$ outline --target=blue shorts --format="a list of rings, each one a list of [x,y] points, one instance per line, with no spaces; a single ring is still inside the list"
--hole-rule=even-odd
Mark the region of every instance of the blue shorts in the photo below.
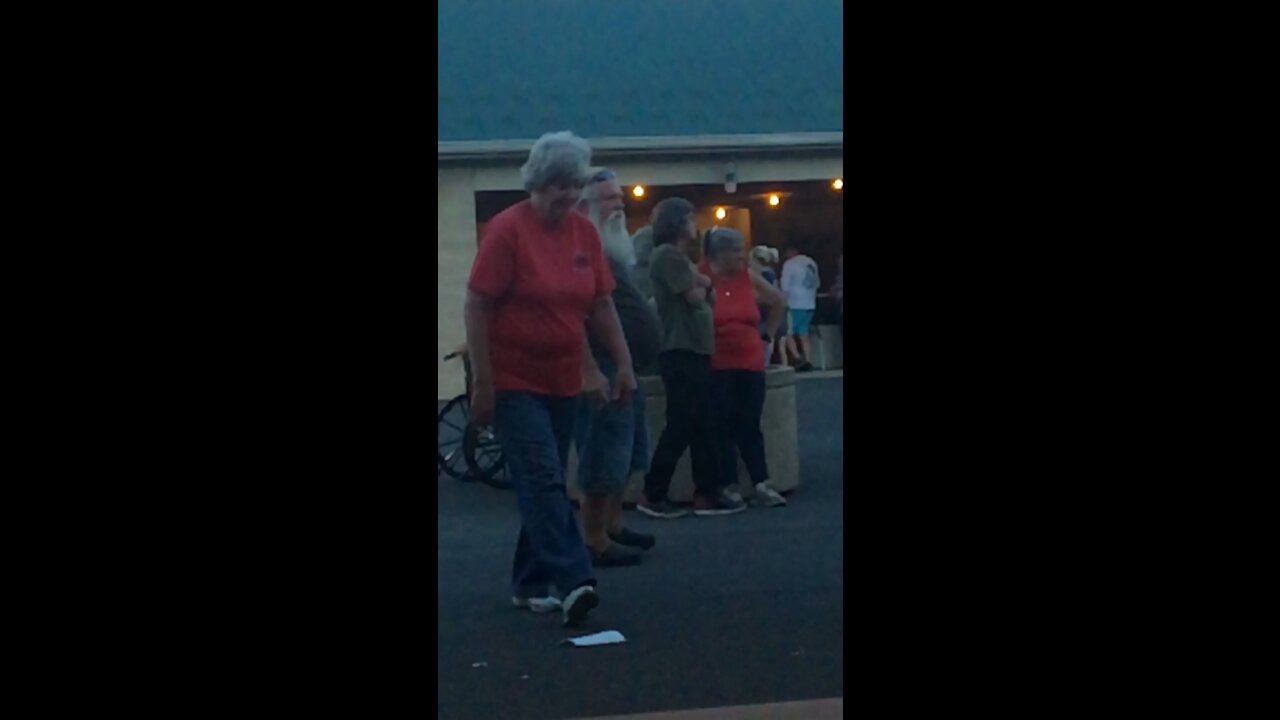
[[[636,410],[631,402],[624,404],[610,403],[600,408],[595,407],[583,396],[579,401],[574,433],[574,440],[578,456],[578,485],[584,493],[599,494],[619,494],[623,492],[634,462]],[[616,377],[616,371],[602,364],[601,369],[612,384]]]
[[[794,309],[790,310],[791,326],[790,330],[792,335],[799,336],[805,336],[809,334],[810,325],[816,310],[798,310]]]

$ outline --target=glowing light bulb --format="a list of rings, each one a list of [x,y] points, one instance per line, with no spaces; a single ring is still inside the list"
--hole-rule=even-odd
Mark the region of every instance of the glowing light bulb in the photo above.
[[[832,185],[835,190],[840,190],[844,187],[844,183],[842,179],[838,178],[833,181]]]
[[[715,217],[719,220],[723,220],[726,218],[727,214],[726,210],[723,208],[717,208],[715,212]]]
[[[768,201],[770,205],[775,207],[780,204],[780,197],[776,194],[771,194]]]
[[[640,198],[645,195],[645,191],[644,186],[636,185],[633,190],[633,194],[636,198]]]

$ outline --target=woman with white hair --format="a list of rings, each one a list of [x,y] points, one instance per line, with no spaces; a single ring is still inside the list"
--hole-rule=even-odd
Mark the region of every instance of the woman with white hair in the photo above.
[[[740,453],[756,492],[752,500],[755,505],[770,507],[784,506],[786,499],[767,485],[768,473],[761,425],[766,391],[762,342],[767,346],[778,332],[787,308],[785,297],[759,274],[747,267],[744,256],[745,240],[742,234],[732,228],[713,228],[707,231],[704,241],[706,253],[701,269],[711,277],[715,294],[714,310],[715,350],[712,359],[711,387],[712,409],[717,429],[718,466],[722,474],[721,485],[730,489],[737,485],[737,454]],[[767,308],[765,333],[760,333],[761,305]]]
[[[588,143],[568,132],[545,134],[534,145],[521,173],[529,198],[499,213],[487,226],[469,280],[465,311],[467,342],[473,374],[471,405],[474,422],[493,425],[517,496],[522,522],[513,565],[513,604],[539,612],[563,611],[565,625],[577,625],[598,604],[592,562],[567,495],[564,474],[580,393],[603,405],[608,399],[609,384],[594,364],[584,366],[587,338],[584,317],[619,369],[613,385],[613,401],[628,402],[636,384],[629,352],[611,297],[615,282],[604,257],[598,232],[588,219],[576,211],[592,155]],[[565,596],[562,602],[550,594],[552,584]]]

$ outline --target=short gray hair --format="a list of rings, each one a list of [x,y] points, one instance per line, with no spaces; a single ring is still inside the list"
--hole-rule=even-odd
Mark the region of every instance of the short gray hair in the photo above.
[[[577,182],[585,181],[591,158],[591,150],[589,144],[583,139],[566,130],[559,132],[545,134],[534,143],[528,159],[521,169],[521,176],[526,191],[542,190],[557,180],[568,179]]]
[[[705,241],[706,245],[704,251],[708,259],[714,258],[724,252],[743,249],[745,245],[745,238],[740,232],[731,228],[717,227],[708,231]]]

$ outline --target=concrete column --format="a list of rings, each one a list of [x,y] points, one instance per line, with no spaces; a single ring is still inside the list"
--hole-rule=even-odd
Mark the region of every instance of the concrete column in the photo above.
[[[813,361],[815,366],[822,370],[838,369],[843,367],[843,339],[839,325],[812,325],[811,341],[814,355]]]

